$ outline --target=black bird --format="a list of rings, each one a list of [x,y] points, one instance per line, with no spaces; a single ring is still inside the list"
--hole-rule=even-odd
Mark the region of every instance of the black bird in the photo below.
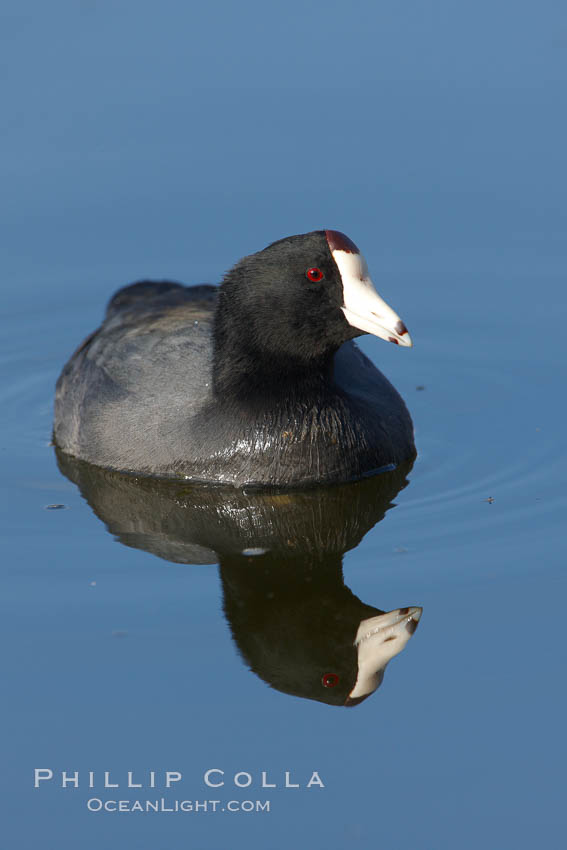
[[[325,230],[285,238],[240,261],[226,275],[220,288],[206,285],[190,287],[168,282],[141,282],[119,290],[111,300],[102,326],[86,339],[66,364],[56,386],[54,442],[63,452],[103,467],[145,475],[174,477],[234,485],[293,486],[358,479],[415,457],[412,421],[401,396],[354,344],[353,338],[367,332],[404,346],[412,345],[406,327],[374,290],[364,258],[351,240],[337,231]]]

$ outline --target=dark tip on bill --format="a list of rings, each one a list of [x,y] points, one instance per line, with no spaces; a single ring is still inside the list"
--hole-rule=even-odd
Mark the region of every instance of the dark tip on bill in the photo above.
[[[326,230],[325,233],[331,251],[335,250],[339,250],[350,253],[360,254],[360,251],[353,241],[346,235],[338,231],[330,230]]]
[[[408,331],[404,323],[400,320],[399,320],[396,325],[395,329],[397,333],[401,336],[408,333]]]
[[[396,339],[392,337],[388,337],[388,341],[397,345],[399,344],[397,339]]]
[[[359,704],[367,698],[371,694],[366,694],[366,695],[359,697],[354,698],[348,697],[343,705],[346,707],[353,707]]]
[[[416,630],[418,625],[418,621],[414,619],[410,619],[406,624],[406,628],[410,635],[414,635],[413,634]]]

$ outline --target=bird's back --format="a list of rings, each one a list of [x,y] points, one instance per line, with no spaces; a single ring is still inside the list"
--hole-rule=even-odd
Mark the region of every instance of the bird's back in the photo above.
[[[68,453],[101,466],[151,473],[166,466],[182,449],[186,424],[211,395],[212,344],[212,324],[218,288],[208,285],[188,287],[170,283],[143,282],[120,289],[109,303],[103,325],[83,342],[67,363],[57,383],[55,405],[54,436],[56,444]]]

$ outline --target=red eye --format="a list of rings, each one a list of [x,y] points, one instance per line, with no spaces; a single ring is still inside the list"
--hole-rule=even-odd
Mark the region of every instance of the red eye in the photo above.
[[[324,275],[320,268],[313,267],[306,270],[306,275],[309,280],[313,282],[318,282],[323,279]]]
[[[337,674],[331,673],[325,673],[322,678],[322,682],[323,686],[328,688],[335,687],[339,682],[339,678]]]

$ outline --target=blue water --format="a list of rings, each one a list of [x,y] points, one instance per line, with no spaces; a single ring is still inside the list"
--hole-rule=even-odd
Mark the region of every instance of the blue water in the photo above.
[[[2,16],[2,313],[0,317],[1,478],[3,679],[3,842],[9,850],[133,848],[137,850],[377,846],[439,850],[556,844],[563,835],[565,668],[563,613],[567,460],[564,331],[567,318],[565,193],[567,18],[558,3],[384,4],[292,3],[282,4],[95,3],[6,4]],[[223,611],[223,587],[215,564],[187,564],[120,541],[60,470],[50,444],[53,383],[72,350],[100,320],[105,302],[119,285],[144,277],[215,282],[236,259],[282,236],[323,227],[343,229],[362,247],[379,291],[405,320],[416,346],[409,351],[366,337],[360,344],[403,394],[414,417],[419,457],[392,509],[343,557],[344,583],[365,603],[384,610],[420,604],[424,617],[406,649],[389,664],[382,687],[359,706],[346,710],[271,689],[240,657]],[[87,799],[271,800],[271,812],[89,813]],[[147,783],[150,772],[181,771],[184,779],[169,791],[125,788],[127,770]],[[211,767],[225,770],[225,788],[207,788],[202,775]],[[80,772],[79,788],[61,788],[61,771]],[[235,789],[230,778],[240,771],[253,775],[251,788]],[[55,777],[34,789],[34,768],[51,769]],[[132,509],[130,531],[144,532],[143,519]],[[121,789],[100,788],[104,770]],[[326,787],[304,787],[315,770]],[[299,789],[282,788],[286,770]],[[262,770],[277,789],[261,789]]]

